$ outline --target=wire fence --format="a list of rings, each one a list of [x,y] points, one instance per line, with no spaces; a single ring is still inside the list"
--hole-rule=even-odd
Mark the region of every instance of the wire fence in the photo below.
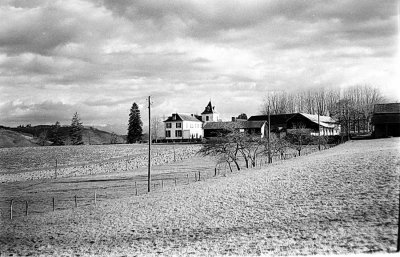
[[[110,176],[106,177],[85,177],[50,179],[42,180],[19,189],[21,192],[12,196],[3,196],[0,202],[1,219],[11,219],[20,218],[26,216],[77,208],[88,206],[98,207],[103,201],[113,199],[120,199],[126,197],[141,196],[149,193],[148,188],[147,176],[141,175],[137,175],[132,177],[127,176],[117,177]],[[175,165],[167,167],[168,170],[174,169],[174,171],[155,174],[152,176],[150,188],[151,192],[164,191],[170,190],[176,187],[207,180],[220,178],[239,171],[234,166],[231,171],[226,163],[222,163],[217,165],[213,162],[206,163],[199,165],[193,165],[188,172],[188,165],[182,165],[178,168],[179,162]],[[298,157],[298,152],[293,152],[282,155],[272,155],[272,163]],[[260,169],[268,165],[267,157],[263,156],[257,160],[255,169]],[[309,147],[302,150],[302,155],[306,155],[318,151],[318,147]],[[42,187],[43,192],[39,192],[37,187]],[[323,149],[329,149],[335,145],[331,145]],[[46,187],[50,188],[46,192]],[[157,167],[161,169],[164,167]]]

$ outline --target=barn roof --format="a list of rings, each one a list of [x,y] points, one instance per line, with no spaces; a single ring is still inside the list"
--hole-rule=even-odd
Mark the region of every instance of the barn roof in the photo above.
[[[270,117],[271,125],[275,125],[286,124],[287,120],[297,114],[295,113],[291,114],[278,114],[270,115]],[[255,115],[257,116],[252,116],[247,120],[250,121],[268,121],[268,115]]]
[[[390,103],[386,104],[375,104],[374,107],[374,113],[400,113],[400,103]]]
[[[246,129],[257,128],[261,128],[265,122],[266,121],[230,121],[228,122],[208,122],[204,124],[203,129],[208,130],[231,129]]]

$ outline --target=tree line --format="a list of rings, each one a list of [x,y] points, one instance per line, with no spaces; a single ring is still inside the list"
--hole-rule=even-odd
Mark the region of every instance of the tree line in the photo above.
[[[370,122],[372,116],[374,105],[379,103],[383,103],[387,100],[383,96],[378,88],[370,85],[355,85],[343,89],[337,88],[327,88],[327,87],[307,89],[294,92],[280,91],[271,91],[267,93],[261,108],[263,114],[267,114],[269,109],[271,114],[302,113],[316,114],[329,116],[339,121],[346,133],[360,133],[365,132],[367,133],[371,131]]]

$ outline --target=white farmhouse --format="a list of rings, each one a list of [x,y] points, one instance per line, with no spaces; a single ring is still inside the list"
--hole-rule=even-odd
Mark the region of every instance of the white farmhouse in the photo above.
[[[203,131],[201,118],[197,115],[191,114],[173,113],[168,119],[164,121],[165,125],[165,138],[168,140],[174,140],[195,139],[199,139],[203,137]]]

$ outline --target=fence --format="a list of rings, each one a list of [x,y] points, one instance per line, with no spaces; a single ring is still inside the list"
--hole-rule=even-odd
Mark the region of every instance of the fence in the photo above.
[[[61,188],[46,192],[42,195],[38,194],[29,195],[29,190],[22,195],[13,197],[0,202],[1,217],[12,219],[30,215],[82,207],[85,206],[98,206],[102,201],[110,199],[119,199],[125,197],[141,196],[147,194],[147,176],[142,176],[113,178],[95,178],[71,180],[60,179],[50,180],[47,183],[53,183],[55,188]],[[231,172],[225,163],[216,166],[212,162],[195,167],[190,171],[183,171],[162,173],[153,175],[151,185],[151,191],[170,190],[175,187],[225,176]],[[282,161],[297,157],[297,152],[280,155],[273,155],[273,162]],[[268,165],[267,158],[259,158],[255,168],[261,168],[266,165]],[[316,147],[306,149],[301,155],[306,155],[319,150]],[[233,166],[233,173],[238,172]],[[65,185],[69,186],[64,190],[62,189]],[[71,186],[75,183],[75,187]]]

